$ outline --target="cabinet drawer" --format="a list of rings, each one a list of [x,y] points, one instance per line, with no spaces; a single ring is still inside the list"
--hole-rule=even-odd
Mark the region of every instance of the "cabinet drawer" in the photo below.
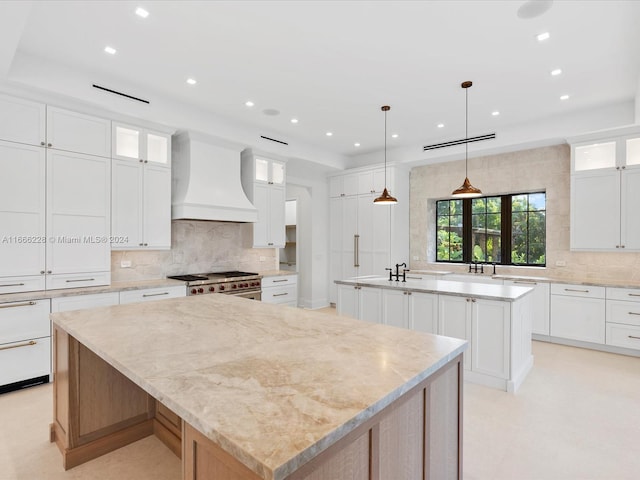
[[[551,295],[564,295],[578,297],[601,298],[605,298],[605,287],[580,285],[578,284],[551,284]]]
[[[45,290],[45,279],[44,275],[39,275],[37,276],[4,277],[0,277],[0,294],[9,293],[14,293],[36,291],[40,291]]]
[[[133,290],[120,292],[120,303],[122,304],[143,302],[148,301],[152,301],[169,298],[183,297],[186,296],[186,286],[169,286],[171,287],[153,288],[149,289]]]
[[[55,298],[50,302],[52,302],[51,306],[52,312],[60,312],[83,309],[115,305],[119,304],[119,292],[111,292],[109,293],[97,294],[81,295]]]
[[[269,303],[279,304],[284,303],[296,302],[297,290],[295,285],[286,285],[286,286],[275,288],[263,289],[261,297],[262,302]]]
[[[50,337],[43,337],[30,340],[0,345],[0,385],[4,385],[21,381],[36,377],[47,375],[51,374],[51,368]]]
[[[640,303],[629,302],[617,300],[607,300],[606,322],[630,325],[640,326]]]
[[[110,272],[91,272],[89,273],[71,274],[49,275],[47,277],[47,289],[60,289],[75,288],[91,286],[95,286],[110,285]]]
[[[606,287],[606,299],[619,300],[640,302],[640,289],[615,288],[611,287]]]
[[[277,287],[292,284],[297,284],[297,275],[283,275],[281,276],[274,276],[264,277],[261,284],[263,289],[273,287]]]
[[[50,336],[50,323],[49,319],[50,307],[50,300],[46,299],[15,302],[0,303],[0,344]]]
[[[609,345],[640,350],[640,326],[628,325],[624,325],[613,323],[607,323],[606,330],[606,344]]]

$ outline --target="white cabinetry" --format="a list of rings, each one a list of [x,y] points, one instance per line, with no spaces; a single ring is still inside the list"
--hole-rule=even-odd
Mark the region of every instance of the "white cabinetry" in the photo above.
[[[44,104],[0,94],[0,139],[36,146],[46,146],[46,107]]]
[[[640,201],[640,129],[633,127],[606,134],[589,135],[570,140],[572,148],[571,197],[571,250],[612,251],[640,251],[640,216],[637,212]]]
[[[108,292],[106,293],[68,296],[53,298],[51,301],[51,312],[60,312],[108,306],[119,304],[119,292]]]
[[[116,159],[155,164],[162,165],[166,167],[170,167],[171,161],[171,134],[151,130],[138,126],[129,125],[113,122],[112,138],[113,158]]]
[[[394,196],[398,197],[398,205],[376,205],[372,202],[384,187],[384,169],[378,168],[360,169],[330,178],[330,275],[331,279],[330,298],[332,302],[336,302],[336,288],[333,281],[357,276],[378,274],[383,276],[385,268],[397,263],[408,263],[408,234],[409,230],[408,215],[408,173],[398,167],[388,167],[387,172],[387,185]]]
[[[521,286],[530,287],[534,289],[530,295],[533,297],[532,314],[532,333],[537,335],[548,336],[550,333],[549,312],[550,294],[550,285],[546,282],[539,282],[532,280],[504,280],[504,285],[513,286]]]
[[[606,291],[606,344],[612,346],[640,350],[640,289],[611,288],[607,286]]]
[[[48,380],[48,376],[51,372],[50,327],[49,317],[50,309],[50,300],[35,300],[0,303],[0,392],[5,391],[5,386],[32,379],[41,383]]]
[[[551,284],[550,321],[550,336],[567,339],[601,344],[605,343],[605,287],[564,284]]]
[[[382,322],[381,314],[382,308],[382,290],[377,288],[348,285],[338,285],[337,298],[337,310],[339,315],[343,315],[362,320],[378,323]]]
[[[242,152],[242,184],[246,195],[258,211],[258,221],[253,224],[253,248],[285,248],[285,162],[271,159],[256,155],[249,149]]]
[[[161,287],[121,291],[119,295],[119,304],[137,303],[158,300],[162,299],[182,297],[186,296],[186,286],[167,286]]]
[[[429,293],[415,292],[393,289],[382,289],[382,323],[388,325],[396,326],[429,333],[437,333],[438,305],[438,295]]]
[[[53,149],[105,157],[111,157],[111,121],[109,120],[59,108],[47,106],[47,147]]]
[[[290,306],[297,307],[297,274],[287,275],[266,276],[262,278],[261,285],[261,298],[262,302],[276,304],[282,304]]]

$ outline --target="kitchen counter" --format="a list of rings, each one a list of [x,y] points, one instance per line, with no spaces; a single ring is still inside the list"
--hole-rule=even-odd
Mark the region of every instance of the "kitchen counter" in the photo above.
[[[234,477],[273,480],[304,477],[294,474],[340,458],[347,441],[357,441],[366,448],[366,464],[380,452],[367,449],[396,450],[396,435],[385,448],[387,431],[374,426],[388,417],[390,423],[406,408],[416,408],[409,423],[419,426],[421,416],[435,415],[439,422],[423,422],[426,432],[416,433],[416,438],[435,439],[421,450],[419,462],[430,447],[443,454],[425,462],[443,462],[459,474],[447,478],[462,478],[458,446],[461,441],[461,359],[468,342],[305,310],[287,309],[225,295],[207,295],[52,314],[56,335],[55,347],[59,365],[68,375],[56,375],[53,435],[63,454],[66,469],[89,459],[76,460],[74,447],[91,450],[64,422],[83,422],[87,414],[72,409],[75,379],[99,383],[78,391],[93,393],[104,376],[127,377],[112,383],[126,385],[126,394],[115,394],[108,408],[124,396],[130,399],[121,409],[131,409],[141,390],[174,412],[185,422],[184,433],[191,428],[225,455],[251,472],[253,476]],[[92,441],[124,445],[114,438],[113,427],[92,419],[87,422],[103,429],[86,435]],[[131,430],[134,416],[142,425],[149,417],[145,401],[139,400],[140,410],[118,424]],[[407,468],[406,462],[413,458],[405,455],[383,455],[379,468],[402,459],[391,473]],[[439,377],[442,388],[426,389],[425,384]],[[100,411],[81,399],[74,407]],[[102,374],[79,373],[93,364]],[[449,438],[456,451],[449,451],[440,439]],[[129,437],[128,443],[150,433],[145,430]],[[352,455],[334,468],[343,468],[356,457]],[[75,364],[72,352],[88,355]],[[421,404],[426,396],[435,395],[426,406]],[[376,443],[370,446],[369,435],[376,435]],[[99,402],[103,395],[94,395],[93,401]],[[61,415],[60,404],[69,407]],[[188,457],[190,443],[183,450]],[[91,429],[80,425],[76,431]],[[114,412],[106,416],[113,422]],[[332,478],[347,478],[336,473]],[[182,458],[187,469],[190,461]]]
[[[150,288],[186,285],[186,282],[169,279],[157,279],[150,280],[119,282],[114,282],[109,285],[102,286],[47,290],[39,291],[0,294],[0,303],[33,300],[48,299],[71,296],[84,295],[135,290]]]
[[[258,272],[259,274],[260,275],[264,277],[275,276],[297,275],[297,272],[293,271],[283,270],[269,270],[267,271],[262,271]]]
[[[486,284],[467,282],[427,279],[419,280],[409,279],[404,282],[389,281],[383,277],[355,277],[351,279],[341,280],[335,280],[335,284],[350,285],[367,286],[386,289],[398,289],[406,291],[444,294],[465,297],[507,301],[512,302],[532,291],[531,287],[519,286],[510,286]]]

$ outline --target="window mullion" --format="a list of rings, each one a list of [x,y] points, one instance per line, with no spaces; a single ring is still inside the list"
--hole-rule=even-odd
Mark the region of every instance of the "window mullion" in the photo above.
[[[472,216],[471,199],[467,198],[468,199],[463,199],[463,263],[470,263],[473,257],[472,254]]]
[[[510,195],[504,195],[501,199],[501,252],[502,262],[500,263],[507,265],[512,264],[511,253],[512,213],[512,204]]]

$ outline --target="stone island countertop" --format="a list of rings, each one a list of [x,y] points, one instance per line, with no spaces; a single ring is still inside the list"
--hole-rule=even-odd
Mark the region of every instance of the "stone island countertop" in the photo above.
[[[52,314],[53,322],[238,460],[265,480],[284,478],[362,424],[462,353],[468,344],[464,341],[355,320],[323,313],[271,305],[225,295],[207,295]]]

